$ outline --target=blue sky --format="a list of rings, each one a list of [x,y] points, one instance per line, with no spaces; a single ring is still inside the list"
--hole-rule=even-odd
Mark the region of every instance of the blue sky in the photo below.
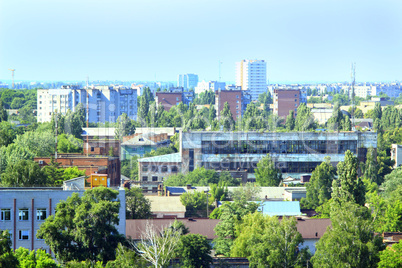
[[[356,81],[385,81],[402,80],[402,1],[298,0],[250,0],[246,1],[224,0],[150,0],[137,1],[109,0],[54,0],[50,1],[38,0],[0,0],[0,80],[11,79],[9,68],[16,68],[15,80],[84,80],[88,74],[91,80],[147,80],[174,81],[179,73],[195,73],[204,80],[217,80],[219,76],[219,61],[221,61],[221,76],[223,81],[235,81],[235,62],[244,59],[263,59],[267,61],[267,76],[270,83],[283,82],[319,82],[350,81],[350,62],[356,62]]]

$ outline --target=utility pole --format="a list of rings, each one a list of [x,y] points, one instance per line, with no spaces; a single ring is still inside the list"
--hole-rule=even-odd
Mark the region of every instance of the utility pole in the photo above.
[[[88,132],[89,124],[89,96],[88,92],[89,88],[88,87],[89,82],[89,78],[87,75],[87,79],[86,96],[86,109],[87,123],[86,121],[87,130]],[[87,152],[87,156],[88,158],[89,150],[89,134],[87,131],[87,135],[86,139],[87,143],[86,146]],[[92,174],[92,171],[91,172]]]
[[[58,131],[57,116],[57,112],[56,110],[54,114],[55,118],[55,160],[57,160],[57,152],[58,138],[57,140],[58,136]]]
[[[11,71],[12,75],[12,87],[13,89],[15,85],[14,82],[14,75],[15,69],[8,69]]]

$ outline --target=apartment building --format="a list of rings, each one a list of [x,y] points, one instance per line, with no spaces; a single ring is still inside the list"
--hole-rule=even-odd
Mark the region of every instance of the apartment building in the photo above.
[[[41,225],[49,216],[54,215],[57,204],[62,200],[66,200],[73,193],[79,193],[80,197],[84,194],[84,189],[74,190],[64,190],[60,187],[52,187],[30,188],[19,187],[17,188],[0,188],[0,208],[1,212],[0,225],[0,230],[9,230],[11,234],[12,246],[13,250],[22,247],[32,250],[40,249],[44,249],[47,253],[51,253],[50,249],[43,239],[38,239],[36,235]],[[120,188],[118,198],[120,202],[119,219],[119,224],[116,226],[119,233],[125,235],[126,224],[125,209],[125,190]]]
[[[237,121],[237,119],[242,117],[247,107],[247,105],[251,100],[251,96],[246,92],[242,90],[219,90],[215,92],[215,109],[217,112],[217,119],[220,120],[221,118],[222,111],[226,102],[228,102],[232,115],[234,120]]]
[[[236,86],[241,86],[241,90],[247,90],[250,95],[252,101],[257,101],[259,95],[267,91],[267,83],[266,66],[266,62],[263,60],[243,60],[236,63]]]
[[[173,88],[168,91],[158,92],[156,92],[155,100],[157,107],[161,104],[163,105],[165,111],[169,111],[171,107],[177,105],[181,102],[182,102],[187,105],[191,102],[192,102],[194,97],[194,93],[192,92],[186,91],[185,92],[183,88]]]
[[[38,122],[50,122],[53,113],[60,113],[64,115],[69,110],[74,112],[80,103],[86,111],[88,106],[88,120],[95,123],[102,122],[115,122],[121,114],[126,113],[130,119],[136,120],[137,116],[137,93],[135,89],[113,86],[93,86],[83,89],[76,86],[63,86],[59,89],[39,89],[37,93],[37,118]]]
[[[198,75],[196,74],[179,74],[177,80],[177,87],[183,87],[184,89],[188,89],[193,88],[193,89],[197,86],[198,82]]]
[[[293,109],[295,117],[297,114],[297,109],[300,105],[302,103],[306,103],[307,99],[304,94],[302,94],[301,90],[281,89],[274,89],[273,100],[273,113],[278,116],[281,117],[286,118],[286,116],[288,116],[290,111]]]
[[[197,86],[195,88],[195,93],[198,94],[202,93],[203,92],[211,90],[215,91],[220,90],[224,90],[226,86],[226,84],[225,82],[211,81],[208,82],[204,81],[200,81],[202,82],[198,82]]]

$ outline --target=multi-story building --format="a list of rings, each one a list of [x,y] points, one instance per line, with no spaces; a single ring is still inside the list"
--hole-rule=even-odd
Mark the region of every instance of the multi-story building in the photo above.
[[[247,90],[251,96],[251,101],[257,101],[259,95],[267,91],[266,63],[264,60],[243,60],[236,63],[236,85],[241,86],[242,90]]]
[[[0,188],[0,207],[1,211],[0,230],[9,230],[11,234],[12,246],[14,250],[20,247],[27,248],[31,250],[44,249],[47,253],[51,253],[50,249],[43,239],[38,239],[36,236],[41,224],[51,215],[55,214],[56,205],[62,200],[66,200],[73,193],[78,193],[81,197],[85,191],[84,189],[74,190],[64,190],[60,187],[52,187],[30,188],[19,187],[17,188]],[[119,223],[116,227],[120,234],[125,235],[125,190],[121,189],[118,196],[120,202],[119,219]]]
[[[234,120],[237,121],[238,118],[242,117],[246,108],[248,103],[250,103],[250,95],[245,92],[246,91],[240,90],[219,90],[215,92],[215,108],[217,112],[217,119],[220,120],[221,114],[225,103],[228,102],[232,115]]]
[[[88,120],[95,123],[102,122],[115,122],[116,120],[121,114],[126,113],[130,119],[136,120],[137,114],[137,94],[136,89],[131,89],[122,87],[102,86],[93,86],[85,89],[81,89],[76,86],[64,86],[60,89],[39,89],[37,93],[37,110],[38,108],[37,118],[38,122],[50,122],[53,113],[58,113],[65,114],[69,110],[74,112],[80,103],[86,111],[88,106]]]
[[[169,111],[171,107],[177,105],[181,102],[182,102],[187,105],[189,105],[189,103],[193,101],[194,94],[193,92],[185,91],[182,88],[181,91],[177,89],[173,89],[169,91],[157,92],[156,93],[155,100],[157,107],[161,104],[163,105],[165,111]]]
[[[168,169],[161,170],[162,165],[166,166],[171,162],[183,173],[191,172],[197,167],[203,167],[219,171],[229,171],[233,177],[238,178],[245,182],[255,180],[255,170],[259,161],[269,153],[281,172],[296,177],[306,173],[310,173],[329,156],[332,165],[336,166],[340,161],[344,161],[345,151],[350,150],[361,162],[365,162],[368,147],[377,148],[377,133],[373,132],[299,132],[281,133],[269,132],[265,133],[255,132],[210,132],[198,131],[181,133],[180,152],[159,157],[143,158],[139,160],[139,174],[140,184],[146,187],[150,180],[149,176],[154,176],[154,180],[162,184],[162,178],[169,176]],[[146,165],[147,177],[143,180],[143,174],[142,165]],[[151,166],[151,171],[147,168]]]
[[[402,165],[402,145],[394,144],[392,144],[391,149],[391,160],[393,160],[395,161],[394,168],[396,168]]]
[[[194,74],[179,74],[177,80],[177,86],[179,87],[183,87],[184,89],[188,89],[193,88],[193,89],[197,86],[198,82],[198,75]]]
[[[202,82],[198,82],[197,86],[195,88],[195,93],[198,94],[199,94],[206,91],[211,90],[215,91],[220,90],[224,90],[226,85],[226,83],[224,82],[210,81],[208,82],[204,81],[200,81]]]
[[[306,100],[302,95],[300,90],[278,89],[274,89],[273,100],[273,113],[278,116],[281,117],[285,117],[290,114],[288,112],[293,109],[295,117],[297,114],[297,108],[299,107],[300,103],[306,102]]]

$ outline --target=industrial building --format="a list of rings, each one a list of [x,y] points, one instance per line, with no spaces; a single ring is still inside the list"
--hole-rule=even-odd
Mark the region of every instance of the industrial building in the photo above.
[[[50,122],[53,113],[66,114],[68,110],[76,111],[78,105],[81,104],[88,114],[88,119],[90,123],[107,122],[116,122],[117,118],[123,113],[127,114],[130,119],[136,120],[137,116],[137,93],[136,89],[122,87],[104,86],[92,86],[85,89],[81,89],[76,86],[64,86],[59,89],[38,89],[37,94],[37,122]]]
[[[365,162],[368,147],[377,148],[377,133],[373,132],[292,132],[284,133],[268,132],[264,133],[258,132],[214,132],[199,131],[195,132],[180,132],[181,138],[181,145],[179,153],[139,159],[139,173],[140,185],[144,180],[144,185],[149,183],[151,175],[155,187],[161,183],[163,179],[177,172],[185,173],[193,171],[197,167],[203,167],[219,171],[229,171],[233,177],[240,179],[244,182],[255,181],[255,170],[259,161],[269,153],[282,173],[297,177],[301,174],[310,173],[329,156],[332,165],[336,166],[340,161],[344,161],[345,152],[349,150],[357,156],[359,160]],[[149,172],[151,168],[151,173],[143,178],[144,171]],[[171,165],[175,167],[173,172],[166,167]]]

